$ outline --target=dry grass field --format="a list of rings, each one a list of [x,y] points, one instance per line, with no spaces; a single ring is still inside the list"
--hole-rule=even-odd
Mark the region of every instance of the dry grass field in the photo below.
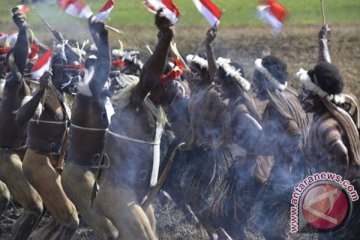
[[[250,80],[254,61],[264,47],[269,47],[275,55],[282,57],[287,62],[290,78],[301,67],[309,69],[316,63],[318,51],[317,44],[317,35],[320,25],[310,25],[298,27],[285,28],[282,34],[276,38],[272,37],[268,28],[264,27],[220,27],[214,46],[216,56],[228,57],[244,66]],[[360,97],[360,25],[331,25],[332,35],[330,48],[332,60],[339,68],[346,82],[346,90],[355,93],[358,98]],[[184,239],[206,239],[206,233],[202,228],[187,220],[173,203],[165,205],[156,204],[156,216],[158,220],[157,232],[160,238],[165,240]],[[125,46],[140,49],[145,57],[149,54],[145,48],[146,44],[154,47],[156,33],[154,28],[147,27],[142,29],[128,26],[121,29],[127,34],[120,37]],[[205,35],[206,28],[196,27],[176,27],[176,41],[179,49],[183,54],[194,53],[199,47]],[[0,239],[8,239],[11,224],[18,216],[21,211],[18,207],[12,206],[0,220]],[[82,223],[76,235],[75,240],[98,239],[91,229]],[[120,36],[111,33],[112,41],[115,45]],[[297,239],[308,239],[310,236],[296,236]],[[251,235],[250,239],[262,239]],[[51,42],[48,38],[47,42]]]
[[[293,76],[299,68],[309,69],[316,63],[318,55],[317,34],[321,26],[320,24],[306,24],[293,24],[285,27],[281,35],[276,37],[271,36],[270,30],[267,26],[235,25],[220,26],[214,46],[216,56],[227,57],[239,63],[244,67],[250,81],[253,70],[253,64],[255,59],[260,56],[261,50],[265,47],[270,48],[273,54],[284,59],[288,66],[291,83],[296,85]],[[359,21],[355,23],[345,23],[330,25],[332,35],[330,49],[332,61],[338,66],[346,83],[346,91],[354,93],[360,99],[360,16]],[[164,240],[207,239],[205,231],[199,226],[186,219],[173,203],[162,205],[156,202],[155,210],[158,221],[157,231],[159,238]],[[146,44],[154,49],[156,38],[156,29],[152,26],[128,25],[122,26],[113,22],[113,26],[117,27],[123,31],[124,35],[110,33],[111,43],[115,46],[120,39],[126,48],[132,48],[139,49],[145,59],[149,54],[146,49]],[[205,36],[206,26],[182,26],[176,26],[176,40],[178,48],[184,55],[195,52],[200,47]],[[0,217],[0,239],[9,239],[11,226],[22,210],[12,203],[4,215]],[[68,25],[53,23],[57,29],[63,32],[66,37],[78,39],[88,36],[86,28],[83,23],[76,22],[70,29]],[[37,22],[32,27],[39,38],[50,46],[53,41],[46,29],[41,23]],[[76,234],[74,240],[98,239],[89,227],[82,223]],[[13,28],[8,22],[0,21],[0,29],[8,31]],[[309,239],[309,236],[295,236],[296,239]],[[261,239],[250,234],[249,239]],[[45,217],[41,224],[48,221],[49,217]]]

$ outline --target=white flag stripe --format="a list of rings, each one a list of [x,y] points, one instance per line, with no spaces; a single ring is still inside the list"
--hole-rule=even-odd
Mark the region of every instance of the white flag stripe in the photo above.
[[[73,16],[75,16],[81,18],[88,18],[93,14],[89,6],[85,6],[81,9],[79,9],[76,5],[72,4],[70,4],[65,10],[65,12]]]
[[[280,33],[283,25],[276,17],[272,14],[267,6],[258,6],[258,17],[263,20],[271,26],[272,26],[273,30],[274,30],[274,34],[276,34]]]
[[[147,0],[147,2],[151,4],[154,8],[158,10],[161,6],[162,5],[161,0]]]
[[[81,11],[79,15],[80,18],[88,18],[92,16],[90,15],[94,15],[93,14],[89,6],[87,4]]]
[[[78,8],[76,8],[76,6],[72,4],[70,4],[65,10],[65,12],[73,16],[78,16]]]
[[[103,12],[100,12],[96,14],[96,20],[98,21],[102,21],[102,22],[106,21],[109,17],[110,12],[112,11],[113,7],[112,7],[107,10]]]
[[[174,24],[177,22],[178,18],[174,12],[173,12],[164,5],[161,1],[155,0],[147,0],[147,3],[153,6],[154,9],[156,9],[156,11],[161,8],[163,9],[163,13],[161,14],[167,18]],[[148,8],[151,12],[152,10]]]
[[[163,12],[168,19],[174,24],[176,23],[178,19],[175,13],[169,10],[165,5],[161,4],[163,9]]]

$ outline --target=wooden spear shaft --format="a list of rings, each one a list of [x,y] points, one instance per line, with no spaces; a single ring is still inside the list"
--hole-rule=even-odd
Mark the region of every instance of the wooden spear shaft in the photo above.
[[[320,0],[321,4],[321,12],[323,20],[323,24],[325,25],[326,24],[325,15],[324,3],[323,0]]]

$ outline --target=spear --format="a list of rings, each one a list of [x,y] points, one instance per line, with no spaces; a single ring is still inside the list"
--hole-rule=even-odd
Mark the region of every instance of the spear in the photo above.
[[[56,32],[56,30],[52,27],[51,26],[46,20],[36,9],[37,8],[33,8],[34,11],[39,17],[52,33]],[[111,26],[105,24],[105,28],[107,28],[107,29],[115,32],[122,35],[125,34],[120,30]]]
[[[161,189],[172,166],[177,151],[182,149],[185,145],[185,142],[182,142],[175,147],[170,156],[169,160],[166,164],[164,169],[160,176],[158,181],[154,187],[149,191],[143,200],[141,204],[142,208],[146,211],[158,193]]]
[[[326,24],[325,17],[325,13],[324,4],[323,0],[320,0],[321,4],[321,12],[323,20],[323,24],[325,25]]]
[[[193,57],[193,60],[197,54],[198,54],[202,47],[206,44],[207,40],[207,37],[206,40],[205,38],[199,47],[196,51]],[[212,29],[216,29],[216,24],[214,25],[210,28],[211,31],[215,31]]]
[[[52,33],[55,38],[60,42],[61,42],[63,41],[56,36],[59,36],[60,38],[59,33],[61,36],[61,34],[54,29],[47,21],[37,10],[36,8],[32,7],[32,8],[36,14],[42,21],[46,26]],[[62,38],[62,36],[61,37]]]
[[[44,17],[38,12],[36,8],[32,7],[32,8],[38,17],[40,18],[50,31],[54,32],[55,30],[54,28],[50,26],[50,25]]]

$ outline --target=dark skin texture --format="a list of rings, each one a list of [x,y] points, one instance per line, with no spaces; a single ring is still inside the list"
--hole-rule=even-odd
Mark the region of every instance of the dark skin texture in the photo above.
[[[108,38],[108,32],[105,28],[104,24],[100,22],[93,22],[90,18],[89,23],[90,31],[96,45],[98,49],[97,56],[97,62],[95,66],[95,72],[93,77],[90,82],[90,88],[93,94],[97,95],[101,92],[108,77],[110,72],[110,54]],[[100,79],[97,81],[94,79]]]
[[[27,34],[26,32],[28,27],[28,23],[25,15],[21,13],[16,11],[18,9],[16,8],[15,8],[11,11],[13,11],[13,20],[14,22],[17,26],[19,30],[18,39],[14,47],[14,55],[16,56],[15,61],[16,66],[17,66],[20,73],[23,75],[26,64],[28,53],[22,49],[30,47],[27,38]]]
[[[208,65],[208,69],[200,69],[197,64],[190,64],[191,73],[190,74],[189,79],[193,79],[195,81],[199,81],[201,85],[209,86],[214,80],[217,69],[217,66],[215,57],[212,46],[212,43],[215,39],[217,35],[217,28],[218,27],[214,26],[207,31],[205,40],[204,41],[206,49],[206,53]]]
[[[21,126],[26,124],[33,117],[42,119],[40,120],[61,122],[65,121],[67,117],[65,110],[63,106],[60,86],[57,80],[56,77],[60,77],[59,73],[56,75],[46,71],[40,80],[40,89],[34,94],[33,98],[19,109],[16,116],[16,123]],[[29,145],[31,149],[47,152],[58,151],[63,134],[65,125],[56,125],[50,128],[44,124],[35,125],[30,123],[28,130]],[[24,18],[20,17],[18,19],[14,19],[14,22],[19,26],[19,34],[27,28],[27,23]],[[40,116],[34,116],[38,105],[42,100],[43,110]],[[55,144],[47,144],[43,144],[43,141],[53,141],[54,138],[57,143]],[[24,61],[16,64],[25,67],[26,58]],[[21,57],[27,58],[27,50],[25,54]],[[14,49],[18,49],[16,45]]]
[[[171,22],[164,17],[161,17],[158,12],[155,23],[161,34],[161,36],[152,56],[148,60],[143,67],[139,82],[135,87],[130,97],[130,101],[128,105],[120,111],[115,113],[115,114],[112,118],[110,129],[116,129],[117,132],[121,132],[127,136],[138,139],[143,139],[146,137],[152,138],[153,130],[149,125],[148,118],[144,109],[141,105],[145,97],[160,81],[164,68],[168,51],[170,46],[170,43],[173,37],[174,33]],[[126,154],[128,150],[124,147],[123,152],[119,153],[120,148],[119,147],[113,150],[117,153],[109,153],[109,156],[113,154],[119,159],[119,154]],[[119,161],[120,163],[114,161],[113,165],[115,170],[118,164],[121,169],[127,169],[123,162]],[[124,143],[132,145],[131,141]]]
[[[321,27],[321,28],[318,34],[319,48],[319,57],[318,62],[325,61],[331,63],[330,55],[328,45],[330,41],[330,27],[326,24]],[[331,143],[327,146],[332,156],[333,160],[341,165],[349,166],[349,158],[347,148],[341,138],[336,141]],[[318,119],[323,113],[327,111],[319,96],[315,95],[316,94],[309,93],[307,97],[304,100],[305,107],[307,112],[314,112],[314,120]],[[340,173],[344,175],[344,172]]]
[[[211,43],[215,40],[215,39],[217,35],[217,28],[218,27],[214,26],[208,30],[206,36],[205,43],[206,51],[208,62],[209,82],[210,85],[214,80],[217,69],[217,66],[215,57]]]
[[[161,33],[158,43],[152,55],[145,64],[142,70],[139,82],[132,91],[129,104],[116,112],[112,119],[107,136],[107,140],[105,151],[111,162],[111,167],[104,169],[99,191],[95,201],[106,217],[110,219],[114,225],[125,238],[134,239],[156,239],[154,231],[150,225],[153,217],[152,211],[149,208],[149,219],[139,204],[149,189],[149,183],[152,165],[152,161],[153,147],[146,143],[137,143],[116,137],[110,132],[131,138],[146,141],[152,141],[155,130],[154,126],[149,124],[149,119],[145,108],[142,104],[147,94],[158,84],[163,73],[165,64],[171,41],[174,35],[171,22],[158,12],[155,19],[156,26]],[[125,217],[130,220],[123,222],[117,211],[123,211]],[[113,207],[109,208],[110,203]],[[110,190],[112,194],[109,195]]]
[[[160,41],[169,44],[158,44],[153,54],[145,64],[142,70],[140,77],[140,81],[131,96],[130,103],[131,108],[138,108],[144,99],[147,94],[158,84],[162,75],[165,65],[165,60],[167,56],[169,49],[170,42],[174,35],[174,31],[169,20],[164,17],[156,17],[155,24],[161,33]],[[159,12],[156,14],[159,15]]]
[[[71,122],[77,125],[85,127],[106,128],[108,124],[104,107],[103,96],[102,98],[101,93],[109,75],[111,62],[110,61],[110,54],[108,38],[108,32],[105,28],[104,23],[99,22],[95,22],[93,16],[88,22],[90,31],[97,48],[97,59],[95,63],[93,76],[90,80],[89,84],[92,95],[90,96],[86,96],[80,92],[78,92],[74,101]],[[87,148],[86,144],[82,146]]]
[[[28,120],[35,114],[37,107],[39,103],[43,97],[45,92],[45,90],[49,85],[49,84],[51,77],[51,73],[49,72],[45,72],[41,78],[39,80],[40,84],[40,88],[39,89],[32,98],[32,99],[19,109],[17,114],[16,117],[16,123],[21,126],[27,123]]]
[[[10,147],[25,143],[25,139],[26,135],[25,130],[26,126],[22,127],[17,126],[15,122],[15,115],[12,113],[20,107],[22,100],[25,96],[30,95],[30,88],[24,81],[22,77],[24,72],[28,53],[28,43],[27,32],[26,30],[28,25],[25,15],[13,9],[13,20],[19,30],[18,37],[13,52],[9,54],[8,64],[10,67],[11,72],[7,76],[2,100],[0,106],[0,134],[1,132],[0,144],[5,147]]]

